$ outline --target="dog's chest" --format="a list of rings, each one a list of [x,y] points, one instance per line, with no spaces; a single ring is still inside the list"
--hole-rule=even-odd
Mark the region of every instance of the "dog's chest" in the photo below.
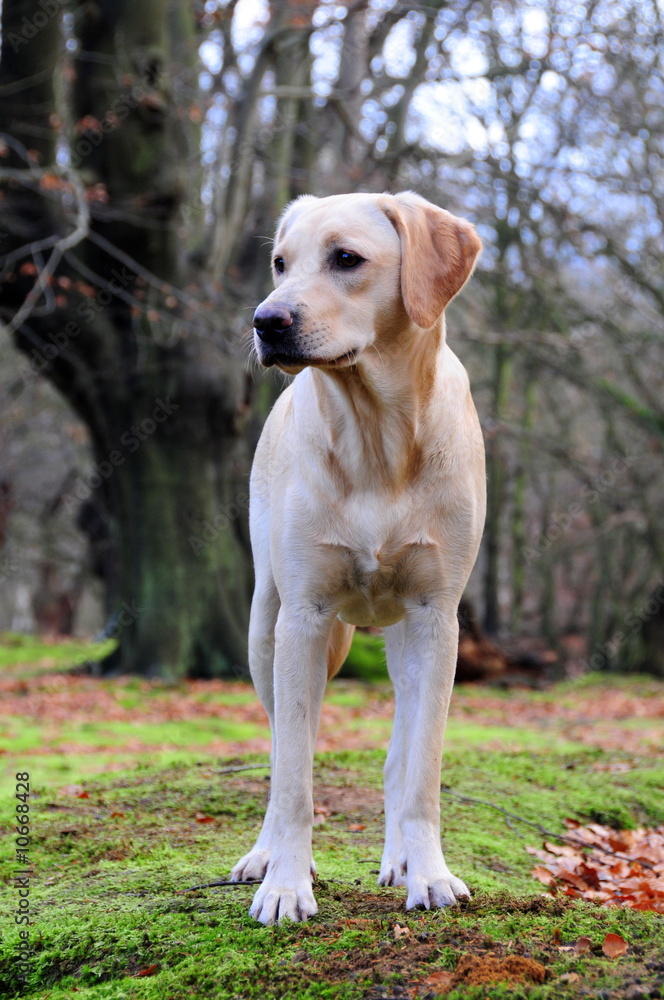
[[[441,585],[441,568],[440,546],[405,521],[369,528],[356,523],[348,532],[340,531],[337,538],[325,544],[326,556],[335,567],[328,578],[332,584],[330,596],[340,618],[350,624],[377,627],[393,624],[405,616],[408,603],[414,600],[427,600]]]

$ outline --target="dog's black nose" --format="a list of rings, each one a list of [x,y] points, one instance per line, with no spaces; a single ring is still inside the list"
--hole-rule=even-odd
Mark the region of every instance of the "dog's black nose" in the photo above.
[[[253,325],[261,340],[267,343],[272,343],[280,338],[287,329],[292,326],[293,318],[291,311],[286,305],[278,303],[270,303],[261,305],[257,308],[253,318]]]

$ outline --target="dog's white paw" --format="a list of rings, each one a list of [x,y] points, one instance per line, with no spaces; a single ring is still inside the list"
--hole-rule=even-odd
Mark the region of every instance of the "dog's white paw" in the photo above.
[[[401,886],[406,885],[406,881],[405,872],[400,862],[389,858],[383,858],[378,879],[378,884],[386,886]]]
[[[304,881],[294,886],[279,883],[278,879],[267,877],[256,893],[249,911],[250,915],[265,925],[271,925],[288,918],[294,922],[300,922],[315,914],[318,909],[313,893],[311,881]]]
[[[470,893],[464,882],[453,875],[445,868],[442,872],[436,871],[428,875],[421,872],[407,872],[406,883],[408,890],[406,909],[422,908],[429,909],[445,907],[454,905],[459,899],[470,899]]]
[[[240,859],[233,868],[230,875],[230,880],[235,881],[260,880],[264,878],[270,859],[270,849],[263,849],[253,848],[250,852]]]

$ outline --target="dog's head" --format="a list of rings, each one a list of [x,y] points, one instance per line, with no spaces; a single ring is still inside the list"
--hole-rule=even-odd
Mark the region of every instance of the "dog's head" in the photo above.
[[[409,191],[398,195],[354,194],[321,198],[302,196],[287,207],[278,226],[271,259],[275,288],[254,313],[254,342],[259,359],[265,367],[275,365],[291,373],[309,365],[328,369],[352,366],[367,348],[380,346],[409,326],[428,330],[436,325],[445,307],[469,278],[482,245],[473,226]]]

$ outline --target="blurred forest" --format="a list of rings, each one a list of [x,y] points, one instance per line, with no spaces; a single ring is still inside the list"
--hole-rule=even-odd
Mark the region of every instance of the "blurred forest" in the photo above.
[[[120,640],[105,667],[168,677],[241,673],[252,581],[246,522],[248,468],[261,423],[284,382],[255,370],[248,337],[253,309],[268,290],[269,241],[278,212],[295,195],[411,189],[476,223],[485,247],[475,278],[448,314],[448,338],[470,373],[487,445],[489,501],[485,538],[468,595],[482,630],[502,647],[548,650],[560,669],[646,670],[664,677],[664,391],[664,32],[658,0],[473,0],[314,2],[310,0],[116,0],[3,0],[0,70],[0,312],[7,332],[0,345],[0,629],[106,633]]]

